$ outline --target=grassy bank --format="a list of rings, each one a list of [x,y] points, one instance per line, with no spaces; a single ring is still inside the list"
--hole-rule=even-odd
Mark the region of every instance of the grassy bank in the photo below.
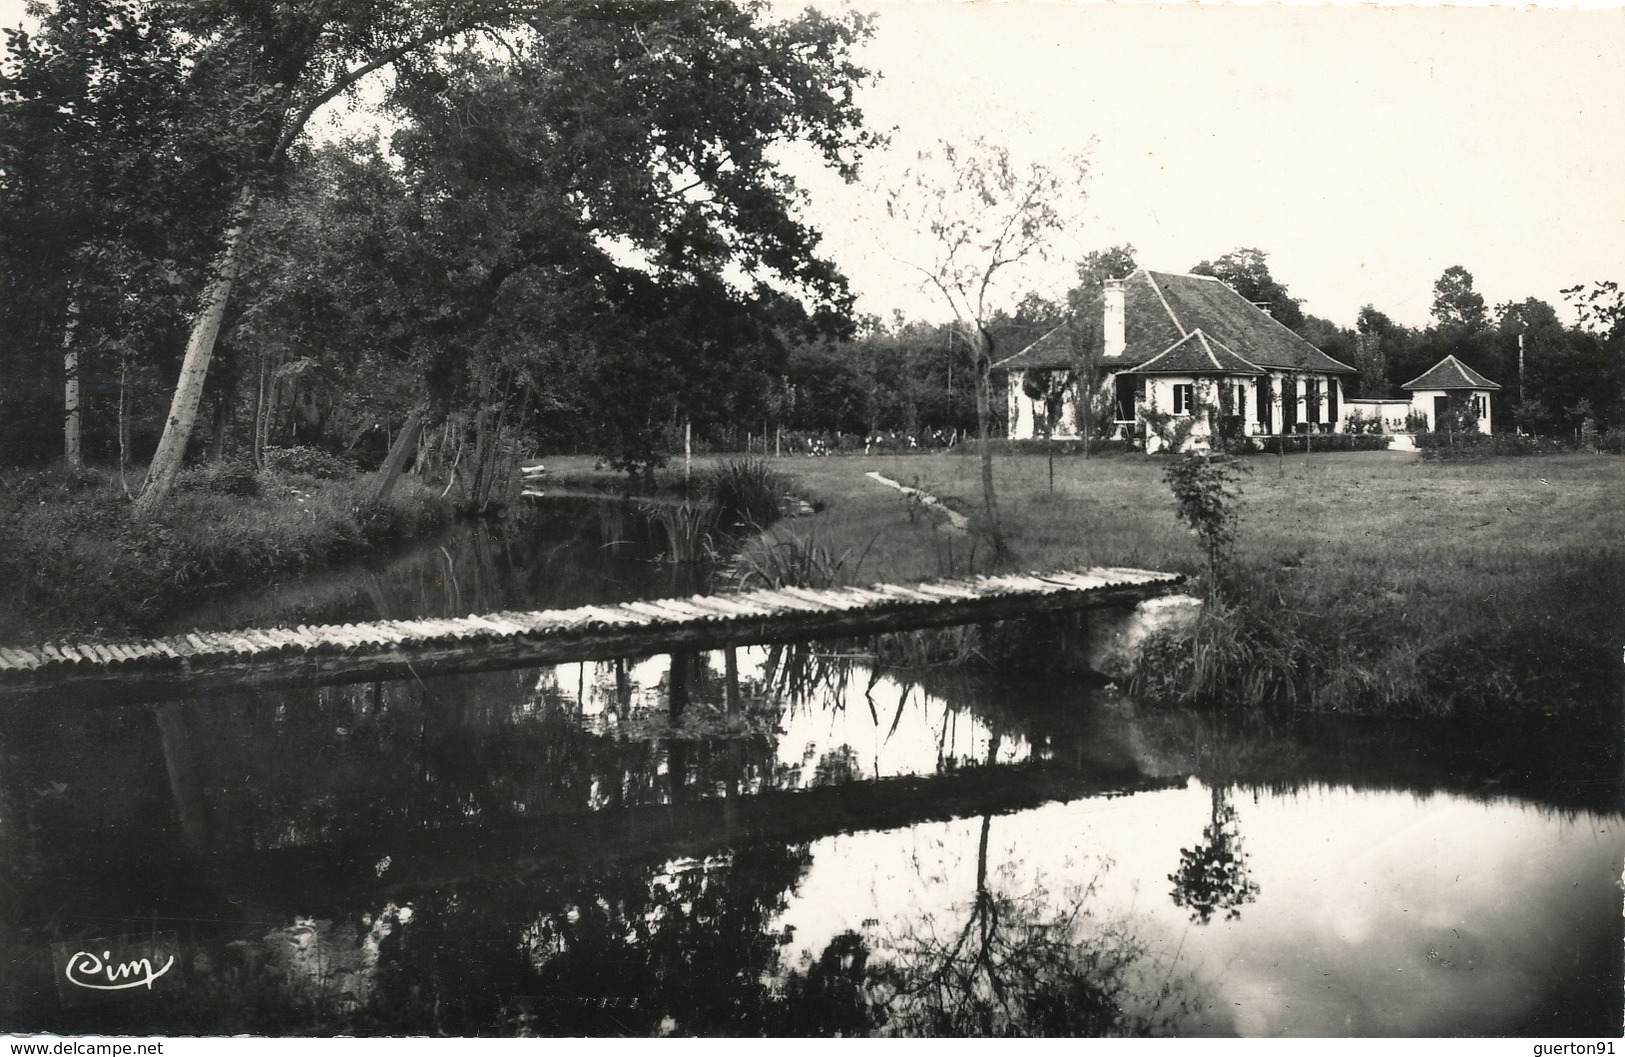
[[[130,517],[129,502],[116,475],[94,470],[75,472],[10,472],[0,479],[0,642],[32,642],[63,635],[120,635],[139,631],[145,622],[200,588],[232,583],[249,584],[274,575],[359,554],[386,542],[427,535],[450,519],[450,506],[411,478],[402,478],[385,504],[367,503],[371,477],[324,480],[299,476],[219,477],[198,474],[155,519],[138,523]]]
[[[1456,714],[1481,710],[1558,711],[1618,696],[1618,652],[1625,633],[1625,540],[1618,529],[1625,511],[1625,460],[1587,455],[1433,464],[1399,452],[1250,458],[1229,607],[1216,607],[1197,644],[1170,644],[1144,674],[1142,689],[1153,696],[1186,700],[1233,695],[1245,681],[1260,702],[1315,711]],[[986,568],[987,546],[973,532],[980,505],[978,462],[967,455],[783,460],[784,467],[826,504],[821,512],[780,526],[778,539],[793,534],[832,555],[849,555],[840,578],[852,582],[924,578]],[[1003,521],[1018,567],[1034,569],[1082,564],[1123,565],[1200,573],[1196,542],[1175,520],[1161,460],[1136,456],[1055,459],[1053,492],[1044,456],[1005,456],[995,461]],[[869,469],[920,487],[974,518],[971,535],[953,534],[932,514],[863,476]]]

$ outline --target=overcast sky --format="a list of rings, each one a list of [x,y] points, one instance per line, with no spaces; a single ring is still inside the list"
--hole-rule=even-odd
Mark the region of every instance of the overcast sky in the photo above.
[[[1273,273],[1316,314],[1347,325],[1368,302],[1406,323],[1426,322],[1434,279],[1452,263],[1467,266],[1490,303],[1536,295],[1560,306],[1560,288],[1595,279],[1625,280],[1625,11],[1616,0],[1589,8],[1252,6],[865,0],[853,6],[879,15],[862,59],[881,76],[860,95],[873,127],[894,130],[891,149],[867,164],[866,186],[850,187],[809,166],[802,176],[812,198],[807,214],[827,235],[826,248],[853,280],[863,312],[942,317],[904,263],[925,251],[881,216],[873,186],[938,139],[981,137],[1008,143],[1023,156],[1056,158],[1094,143],[1083,218],[1059,242],[1060,257],[1130,241],[1146,266],[1175,272],[1243,245],[1266,250]],[[0,0],[0,26],[18,24],[22,0]],[[1048,293],[1064,289],[1067,270],[1059,263],[1047,275]],[[776,0],[789,13],[807,0]]]
[[[864,58],[883,77],[861,96],[874,125],[895,130],[890,160],[876,159],[873,176],[938,139],[980,135],[1055,154],[1095,141],[1086,216],[1065,248],[1072,253],[1131,241],[1146,266],[1177,272],[1242,245],[1266,250],[1272,271],[1314,313],[1348,325],[1365,302],[1413,325],[1427,321],[1433,281],[1451,264],[1466,265],[1491,303],[1537,295],[1561,306],[1559,288],[1594,279],[1625,279],[1625,10],[1110,5],[1073,3],[950,4],[870,0],[857,6],[880,16]],[[864,192],[813,180],[813,215],[827,230],[830,250],[851,276],[867,312],[932,310],[894,251],[907,237],[864,213]]]

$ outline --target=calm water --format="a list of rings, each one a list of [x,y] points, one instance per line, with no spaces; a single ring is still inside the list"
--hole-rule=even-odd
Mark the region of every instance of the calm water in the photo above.
[[[0,1030],[309,1034],[794,1034],[1141,1033],[1288,1035],[1619,1034],[1621,1010],[1621,866],[1625,853],[1618,761],[1606,740],[1414,727],[1227,725],[1207,716],[1139,711],[1130,701],[1067,681],[900,676],[827,651],[759,648],[718,653],[89,710],[66,700],[21,700],[0,711]],[[648,561],[660,544],[583,507],[506,532],[466,533],[366,569],[276,587],[258,599],[216,600],[214,614],[403,615],[664,594],[683,573]],[[175,957],[160,986],[93,992],[62,982],[59,960],[83,951]]]

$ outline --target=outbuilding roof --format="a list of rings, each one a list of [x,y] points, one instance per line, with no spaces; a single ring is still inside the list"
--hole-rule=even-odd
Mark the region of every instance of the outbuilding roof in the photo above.
[[[1423,374],[1400,387],[1406,390],[1446,390],[1455,389],[1500,390],[1500,386],[1458,360],[1454,355],[1448,355]]]

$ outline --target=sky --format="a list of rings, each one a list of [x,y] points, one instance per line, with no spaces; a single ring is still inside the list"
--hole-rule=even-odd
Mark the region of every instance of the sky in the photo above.
[[[824,249],[850,277],[862,312],[940,320],[948,310],[921,288],[914,264],[928,262],[931,247],[883,213],[881,191],[922,148],[980,138],[1008,145],[1017,158],[1049,162],[1087,150],[1088,172],[1072,223],[1056,238],[1052,262],[1021,283],[1053,297],[1065,290],[1073,261],[1089,250],[1131,242],[1143,266],[1177,272],[1242,246],[1265,250],[1272,272],[1310,312],[1348,326],[1367,302],[1412,326],[1427,323],[1434,282],[1448,266],[1463,264],[1491,305],[1535,295],[1563,309],[1562,287],[1625,276],[1625,0],[1595,0],[1595,7],[1441,7],[864,0],[849,6],[878,16],[860,60],[878,75],[858,96],[871,126],[891,133],[891,146],[866,160],[862,184],[849,187],[802,156],[789,161],[809,196],[804,215],[825,234]],[[23,0],[0,0],[0,25],[18,24]],[[778,13],[790,15],[809,0],[773,0]],[[826,11],[844,10],[847,2],[811,0]],[[1012,305],[1026,289],[1002,291]]]
[[[1347,326],[1367,302],[1413,326],[1427,322],[1435,279],[1450,265],[1465,265],[1491,305],[1535,295],[1563,308],[1560,288],[1625,273],[1625,8],[1587,9],[912,2],[872,0],[856,7],[879,15],[863,61],[882,76],[858,97],[875,127],[894,130],[888,154],[872,159],[862,188],[808,172],[809,217],[826,232],[827,248],[852,279],[862,311],[936,318],[943,314],[901,260],[922,249],[875,211],[875,190],[936,140],[984,137],[1043,160],[1093,144],[1081,220],[1064,234],[1043,293],[1065,288],[1067,257],[1127,241],[1146,267],[1177,272],[1241,246],[1265,250],[1273,274],[1313,313]]]

